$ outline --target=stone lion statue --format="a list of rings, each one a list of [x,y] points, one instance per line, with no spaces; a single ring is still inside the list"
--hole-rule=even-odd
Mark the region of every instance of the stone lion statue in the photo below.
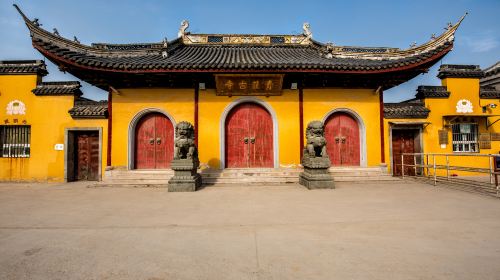
[[[326,140],[324,136],[324,124],[320,121],[313,121],[308,124],[306,131],[306,137],[307,141],[306,146],[304,150],[304,157],[312,157],[310,158],[319,157],[328,157],[326,150]]]
[[[197,159],[197,149],[195,145],[194,128],[192,124],[188,122],[182,121],[176,125],[175,132],[174,159]]]

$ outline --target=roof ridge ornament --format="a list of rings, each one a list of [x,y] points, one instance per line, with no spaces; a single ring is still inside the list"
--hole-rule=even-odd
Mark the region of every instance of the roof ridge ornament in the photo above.
[[[166,37],[164,38],[162,44],[163,42],[162,50],[161,54],[163,58],[167,58],[168,56],[167,47],[168,49],[168,40]]]
[[[41,25],[43,24],[39,23],[39,19],[37,18],[33,18],[35,19],[31,22],[36,26],[38,27],[43,26]]]
[[[179,28],[178,34],[178,38],[183,38],[186,33],[186,31],[189,26],[189,21],[187,20],[183,20],[181,23],[180,30]]]
[[[303,35],[305,35],[307,40],[311,40],[312,38],[313,33],[312,35],[312,33],[310,24],[308,22],[304,22],[303,25]]]

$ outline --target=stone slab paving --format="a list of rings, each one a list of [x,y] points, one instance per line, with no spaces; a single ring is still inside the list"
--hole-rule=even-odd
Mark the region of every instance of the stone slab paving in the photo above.
[[[208,187],[194,193],[168,193],[166,188],[87,188],[85,183],[56,184],[0,184],[0,279],[479,279],[500,279],[500,199],[412,182],[395,183],[371,183],[359,184],[337,183],[335,190],[308,190],[299,185],[246,187]]]

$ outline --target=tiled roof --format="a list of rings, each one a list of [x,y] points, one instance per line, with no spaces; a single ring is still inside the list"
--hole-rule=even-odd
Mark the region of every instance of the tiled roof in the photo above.
[[[75,100],[75,106],[67,112],[71,115],[73,119],[103,119],[108,117],[108,102],[104,100],[105,101],[96,101],[81,97]]]
[[[11,60],[9,61],[0,61],[0,75],[5,74],[37,74],[43,76],[47,75],[48,73],[46,68],[46,64],[41,60]]]
[[[425,107],[423,103],[384,103],[384,118],[389,119],[406,119],[404,118],[413,119],[424,119],[428,117],[430,110]]]
[[[500,99],[500,91],[495,88],[496,87],[488,86],[483,86],[485,87],[480,87],[480,98],[485,99]]]
[[[60,82],[43,82],[37,85],[37,87],[31,91],[36,95],[40,96],[59,95],[75,95],[79,96],[83,94],[80,89],[81,85],[78,81],[64,81]]]
[[[69,40],[41,28],[37,23],[30,20],[19,10],[32,36],[33,46],[49,59],[53,61],[63,69],[78,77],[102,88],[114,82],[137,79],[137,74],[163,75],[167,73],[269,72],[282,73],[326,73],[330,75],[349,74],[376,75],[381,84],[380,74],[393,75],[401,83],[425,71],[452,49],[455,32],[463,18],[456,24],[450,27],[441,35],[422,45],[403,50],[395,48],[374,48],[335,46],[314,41],[306,33],[299,35],[239,35],[217,34],[181,34],[179,39],[157,43],[133,44],[100,44],[84,45],[77,41]],[[397,75],[404,71],[407,75]]]
[[[489,67],[484,70],[485,77],[491,76],[497,74],[500,70],[500,61]]]
[[[195,71],[236,70],[278,70],[306,71],[315,70],[358,71],[366,71],[389,70],[393,68],[409,66],[439,53],[452,45],[446,44],[425,55],[385,61],[373,60],[362,60],[354,58],[326,58],[316,49],[312,47],[296,46],[206,46],[194,45],[180,46],[167,57],[163,57],[158,53],[130,57],[124,56],[116,56],[99,57],[94,55],[84,56],[79,52],[59,47],[51,42],[44,42],[36,40],[35,44],[45,53],[50,52],[59,57],[63,56],[72,63],[96,69],[110,70],[147,72],[152,71],[180,71],[191,70]]]
[[[448,98],[450,94],[444,86],[418,86],[417,91],[416,98],[420,99],[427,98]]]
[[[439,71],[437,77],[442,79],[445,78],[481,78],[484,76],[484,72],[481,70],[479,65],[458,65],[444,64],[440,66]]]

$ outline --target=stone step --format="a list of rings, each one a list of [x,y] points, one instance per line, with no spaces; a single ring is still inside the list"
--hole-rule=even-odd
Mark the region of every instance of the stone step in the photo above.
[[[379,167],[330,167],[329,170],[332,171],[344,172],[357,171],[374,171],[381,172],[382,169]]]
[[[298,183],[298,177],[291,177],[273,178],[271,177],[263,179],[256,179],[250,178],[246,179],[236,178],[203,178],[202,182],[206,185],[223,184],[281,184],[294,183]]]
[[[333,177],[335,182],[366,182],[371,181],[369,182],[376,181],[400,181],[400,179],[390,176],[375,176],[367,177],[347,176],[339,176],[337,177]]]
[[[153,180],[168,179],[172,177],[173,176],[173,172],[172,174],[151,175],[145,175],[135,176],[131,175],[117,176],[107,176],[103,179],[106,180],[127,180],[140,179],[144,180],[146,179]]]
[[[300,172],[292,173],[294,172],[289,172],[285,173],[201,173],[202,178],[263,178],[268,177],[272,178],[277,177],[291,177],[291,176],[295,177],[299,176]]]
[[[95,187],[112,187],[119,188],[117,187],[130,188],[167,188],[169,184],[165,183],[139,183],[135,182],[129,183],[117,183],[101,182],[92,186]]]
[[[299,174],[303,171],[302,168],[254,168],[250,169],[246,168],[230,168],[222,170],[217,170],[205,169],[200,171],[204,185],[274,185],[298,183],[299,179]],[[101,186],[144,187],[165,187],[168,183],[168,181],[174,174],[173,170],[169,169],[157,170],[129,170],[115,169],[106,171],[104,180],[97,185]],[[399,180],[384,172],[378,167],[333,167],[329,170],[335,181],[340,182],[388,181]]]

